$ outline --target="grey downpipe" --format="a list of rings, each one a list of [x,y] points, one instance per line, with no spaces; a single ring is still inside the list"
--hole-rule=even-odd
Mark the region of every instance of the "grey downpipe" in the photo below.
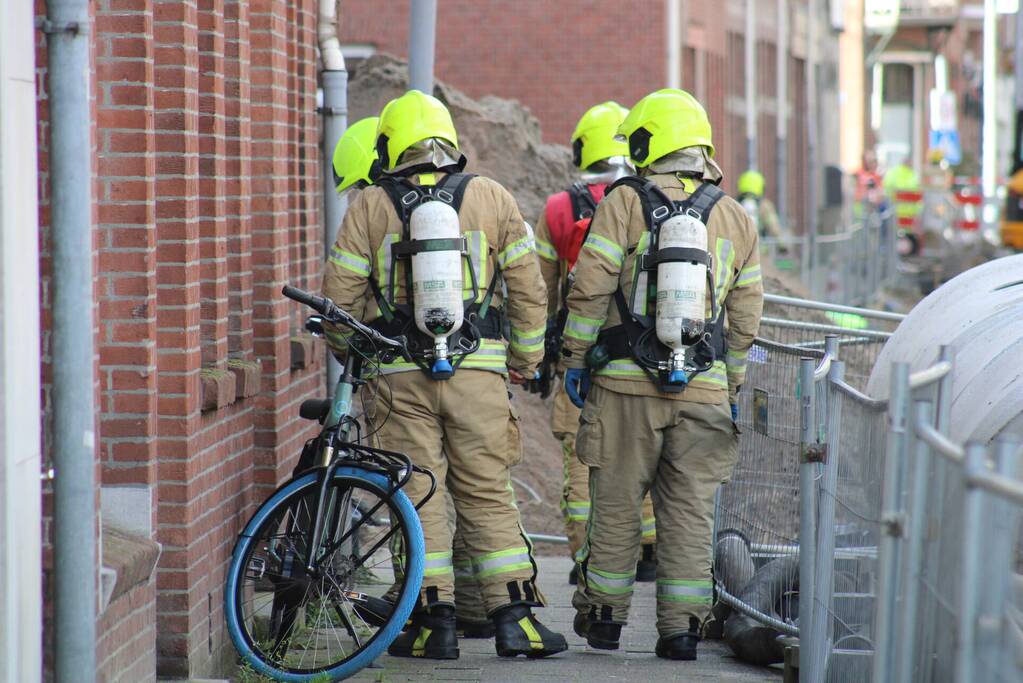
[[[323,102],[320,112],[323,118],[323,152],[324,244],[324,259],[335,241],[346,207],[345,203],[335,190],[332,161],[334,148],[347,127],[347,90],[348,76],[337,36],[336,0],[320,0],[318,27],[318,39],[323,67],[321,74]],[[332,394],[340,376],[340,366],[328,348],[327,353],[327,392]]]
[[[794,556],[773,560],[758,570],[737,597],[744,604],[763,614],[777,615],[777,620],[787,624],[792,612],[791,605],[786,608],[787,596],[799,591],[799,558]],[[728,617],[724,629],[725,641],[740,660],[754,665],[765,666],[783,661],[784,649],[778,638],[784,632],[770,625],[766,625],[745,614],[733,614]],[[797,602],[802,606],[803,596]]]
[[[90,105],[88,0],[47,0],[48,17],[43,28],[47,32],[51,142],[50,163],[51,183],[53,355],[53,448],[55,468],[54,505],[55,674],[57,683],[92,683],[96,675],[97,557],[95,490],[95,438],[92,239]]]
[[[409,38],[409,85],[411,89],[416,89],[431,95],[434,83],[434,64],[437,5],[436,0],[412,0],[410,15]]]
[[[776,124],[776,192],[777,199],[776,208],[784,227],[788,228],[790,224],[788,213],[788,162],[787,158],[788,130],[788,76],[789,36],[788,26],[789,12],[787,0],[777,0],[777,9],[776,18],[778,29],[777,37],[776,64],[777,91],[776,96],[777,107]]]

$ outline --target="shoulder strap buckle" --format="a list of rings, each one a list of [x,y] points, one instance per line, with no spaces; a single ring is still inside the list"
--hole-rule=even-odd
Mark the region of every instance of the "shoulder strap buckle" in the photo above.
[[[446,190],[441,188],[437,188],[434,193],[434,198],[450,205],[454,203],[454,195]]]
[[[650,215],[654,220],[659,222],[667,218],[673,211],[667,206],[663,204],[652,210]]]
[[[420,194],[415,190],[411,190],[401,197],[400,200],[401,204],[406,207],[412,206],[420,198]]]

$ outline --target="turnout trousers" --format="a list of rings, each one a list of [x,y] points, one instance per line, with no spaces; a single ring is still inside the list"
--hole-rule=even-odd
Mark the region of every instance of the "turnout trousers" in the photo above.
[[[564,470],[561,506],[571,556],[575,559],[585,543],[587,523],[591,507],[589,488],[589,467],[581,462],[576,454],[575,445],[579,424],[580,410],[573,405],[562,388],[555,395],[551,422],[553,435],[561,444]],[[648,494],[644,499],[642,513],[642,545],[653,545],[656,541],[655,518],[651,499]]]
[[[487,615],[508,604],[542,605],[544,601],[536,586],[537,566],[528,540],[521,527],[510,479],[510,467],[521,458],[517,416],[511,406],[503,376],[487,370],[461,369],[449,380],[436,381],[417,371],[390,374],[378,381],[380,397],[376,411],[379,432],[377,436],[382,447],[406,453],[416,465],[432,470],[437,482],[437,493],[419,510],[426,546],[426,561],[421,597],[421,604],[455,604],[455,570],[452,548],[456,525],[461,537],[460,547],[469,558],[470,566],[460,563],[460,574],[470,570],[477,581]],[[428,477],[416,474],[404,489],[415,504],[429,492]],[[457,524],[452,522],[448,496],[452,502]]]
[[[592,503],[586,544],[580,553],[580,580],[572,605],[595,621],[626,624],[632,595],[637,560],[640,550],[642,501],[648,490],[652,495],[658,543],[656,592],[657,630],[664,638],[689,631],[691,617],[704,622],[712,606],[711,543],[714,496],[719,486],[730,477],[737,457],[737,428],[731,420],[729,403],[709,404],[617,393],[595,384],[586,400],[576,445],[579,459],[590,468],[590,492]]]

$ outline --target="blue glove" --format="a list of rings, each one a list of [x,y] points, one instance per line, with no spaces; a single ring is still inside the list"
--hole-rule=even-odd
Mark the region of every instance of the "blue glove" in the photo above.
[[[739,413],[738,405],[734,403],[730,405],[731,410],[731,414],[733,422],[737,422]]]
[[[582,408],[591,385],[590,372],[589,368],[572,368],[565,371],[565,390],[571,402],[578,408]]]

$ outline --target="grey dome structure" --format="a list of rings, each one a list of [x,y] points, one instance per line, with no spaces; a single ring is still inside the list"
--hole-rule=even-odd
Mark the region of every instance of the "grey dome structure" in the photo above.
[[[933,292],[919,303],[899,326],[880,354],[869,381],[866,393],[875,397],[887,397],[892,362],[910,362],[911,371],[922,370],[935,362],[940,344],[951,344],[954,359],[953,390],[949,435],[954,442],[976,441],[987,443],[1003,435],[1023,438],[1023,258],[1023,254],[994,260],[965,272]]]

